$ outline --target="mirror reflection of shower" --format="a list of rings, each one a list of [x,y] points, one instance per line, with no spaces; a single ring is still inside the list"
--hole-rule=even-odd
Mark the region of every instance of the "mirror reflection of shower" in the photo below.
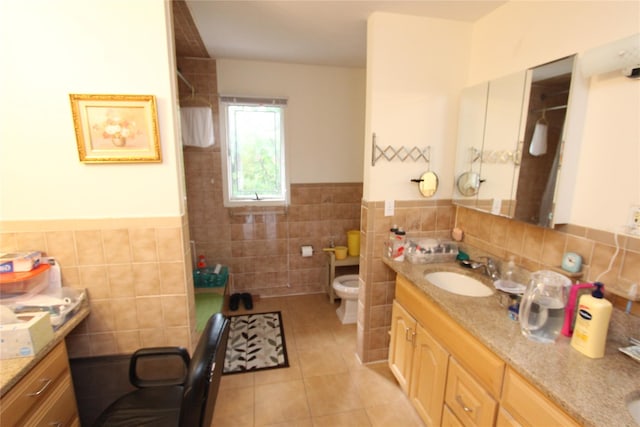
[[[562,139],[571,79],[571,71],[574,58],[570,57],[540,67],[536,67],[533,71],[522,157],[517,187],[515,219],[546,227],[552,224],[554,196],[559,165],[559,159],[562,147]]]

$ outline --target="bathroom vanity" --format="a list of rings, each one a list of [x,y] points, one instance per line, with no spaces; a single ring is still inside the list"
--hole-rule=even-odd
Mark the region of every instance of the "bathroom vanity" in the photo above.
[[[635,424],[625,408],[625,397],[640,385],[640,373],[636,362],[616,350],[624,344],[623,335],[639,326],[638,318],[630,319],[633,324],[612,324],[605,357],[601,359],[589,359],[571,348],[567,337],[560,337],[555,344],[543,344],[527,340],[520,332],[519,324],[508,317],[506,307],[500,306],[497,295],[486,297],[467,297],[453,294],[438,288],[424,279],[425,272],[454,271],[471,274],[490,285],[488,279],[461,269],[455,263],[420,265],[384,260],[397,274],[390,335],[389,366],[418,413],[427,425],[467,426],[572,425],[602,426]]]
[[[65,338],[89,313],[89,305],[80,307],[77,313],[56,331],[53,339],[33,357],[7,359],[0,361],[0,426],[34,425],[80,426],[76,401],[65,342]]]

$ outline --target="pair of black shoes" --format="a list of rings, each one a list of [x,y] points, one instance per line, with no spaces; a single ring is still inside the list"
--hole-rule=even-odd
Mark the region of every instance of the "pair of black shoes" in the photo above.
[[[252,297],[250,293],[235,293],[231,295],[229,303],[229,309],[232,311],[237,311],[241,300],[246,310],[250,310],[253,309],[253,304]]]

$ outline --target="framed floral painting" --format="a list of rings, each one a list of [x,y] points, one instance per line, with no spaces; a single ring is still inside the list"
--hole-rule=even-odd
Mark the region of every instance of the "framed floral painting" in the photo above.
[[[107,95],[85,94],[70,94],[71,106],[79,156],[81,162],[88,163],[114,163],[161,162],[161,154],[155,97],[151,95]]]

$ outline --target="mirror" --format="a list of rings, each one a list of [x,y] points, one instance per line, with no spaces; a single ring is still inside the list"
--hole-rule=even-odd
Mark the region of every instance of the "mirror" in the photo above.
[[[455,173],[456,187],[453,198],[456,204],[547,227],[554,226],[554,211],[558,173],[562,156],[565,121],[574,60],[572,56],[468,88],[463,91],[461,99]]]
[[[438,176],[434,172],[428,171],[421,176],[419,180],[413,180],[418,182],[419,190],[423,197],[432,197],[436,192],[438,188],[439,182]]]
[[[480,157],[483,147],[487,100],[489,83],[485,82],[480,84],[464,89],[461,97],[459,117],[458,142],[456,152],[455,174],[454,181],[457,187],[453,197],[455,203],[469,207],[476,207],[477,195],[480,183]],[[477,177],[477,185],[473,183],[473,176]]]
[[[474,196],[478,193],[481,183],[480,176],[477,172],[468,171],[468,172],[461,173],[456,181],[456,187],[460,194],[466,197]]]

